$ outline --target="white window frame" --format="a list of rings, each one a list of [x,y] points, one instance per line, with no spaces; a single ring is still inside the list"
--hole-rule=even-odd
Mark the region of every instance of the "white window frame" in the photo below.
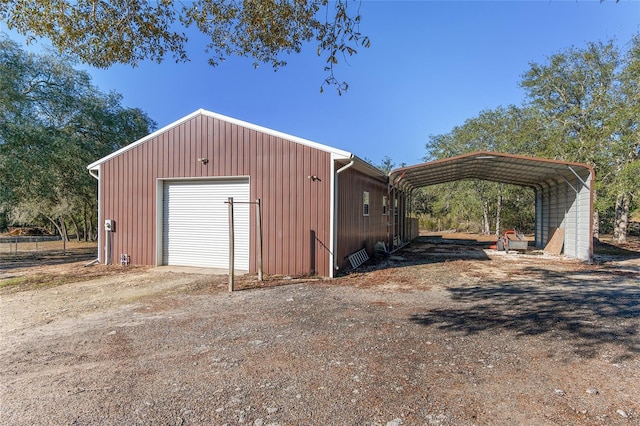
[[[363,194],[363,216],[369,216],[370,208],[370,192],[368,191],[364,191]]]

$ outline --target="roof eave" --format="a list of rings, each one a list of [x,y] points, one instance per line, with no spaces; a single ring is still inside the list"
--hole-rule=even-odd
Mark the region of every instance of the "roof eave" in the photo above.
[[[142,138],[135,141],[92,163],[87,166],[87,169],[94,169],[99,165],[113,158],[118,156],[127,151],[139,145],[140,145],[153,138],[201,114],[203,110],[200,109],[190,114],[175,121],[157,130]]]

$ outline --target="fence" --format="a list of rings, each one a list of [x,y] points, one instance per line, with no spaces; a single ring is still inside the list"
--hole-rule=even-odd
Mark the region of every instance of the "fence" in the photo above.
[[[66,252],[68,242],[64,241],[60,236],[9,236],[5,237],[0,237],[0,254],[7,255],[17,255],[23,253],[37,253],[43,251],[51,251],[53,250]]]

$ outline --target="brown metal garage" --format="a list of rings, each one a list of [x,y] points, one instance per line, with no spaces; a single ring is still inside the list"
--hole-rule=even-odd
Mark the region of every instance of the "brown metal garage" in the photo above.
[[[230,196],[245,202],[262,200],[263,269],[266,274],[333,276],[337,269],[347,267],[349,254],[364,247],[370,254],[376,241],[388,241],[389,206],[382,206],[387,196],[387,176],[351,153],[204,110],[199,110],[89,165],[90,173],[99,180],[99,223],[113,223],[112,231],[102,229],[99,236],[99,259],[105,263],[116,263],[120,255],[127,254],[132,264],[143,265],[178,264],[208,266],[218,266],[227,258],[228,220],[223,202]],[[235,224],[236,235],[246,235],[233,252],[241,261],[235,267],[252,272],[257,271],[257,244],[254,206],[238,205],[238,214],[247,219]]]

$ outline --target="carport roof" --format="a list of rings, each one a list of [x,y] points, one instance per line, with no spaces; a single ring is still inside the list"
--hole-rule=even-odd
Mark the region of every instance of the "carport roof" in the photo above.
[[[396,169],[390,172],[390,183],[394,186],[406,190],[464,179],[478,179],[529,187],[538,188],[551,184],[575,181],[576,176],[582,180],[589,175],[593,176],[593,171],[591,167],[585,164],[485,151],[481,151],[445,159]]]

